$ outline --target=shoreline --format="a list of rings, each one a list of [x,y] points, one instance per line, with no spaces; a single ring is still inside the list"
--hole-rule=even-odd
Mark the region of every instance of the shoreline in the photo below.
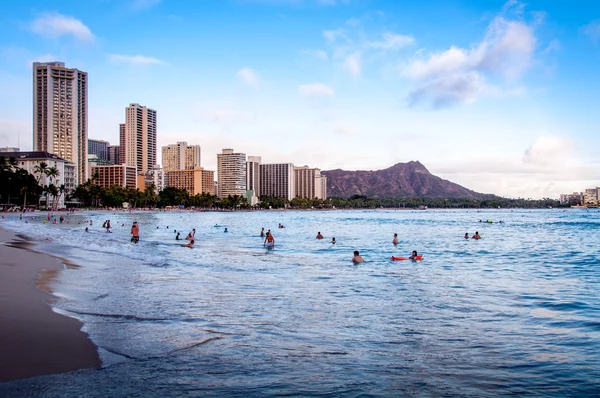
[[[43,375],[62,373],[82,369],[98,369],[102,366],[97,347],[82,330],[83,323],[76,319],[57,313],[52,309],[51,303],[58,298],[53,295],[49,284],[66,267],[78,266],[59,258],[32,250],[33,243],[17,233],[0,226],[0,325],[0,352],[2,356],[0,363],[0,383],[20,379]]]

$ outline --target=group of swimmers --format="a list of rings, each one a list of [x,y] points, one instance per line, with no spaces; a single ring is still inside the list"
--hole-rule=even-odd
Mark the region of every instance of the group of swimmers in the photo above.
[[[477,230],[474,235],[470,238],[478,240],[482,238],[481,237],[478,232]],[[464,237],[465,239],[469,239],[469,234],[467,233],[466,232]]]

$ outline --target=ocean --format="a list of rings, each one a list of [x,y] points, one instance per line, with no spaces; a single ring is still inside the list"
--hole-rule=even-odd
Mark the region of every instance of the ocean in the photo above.
[[[397,210],[209,212],[78,213],[68,216],[69,224],[42,224],[39,219],[25,223],[13,217],[2,224],[38,242],[38,249],[69,259],[82,267],[66,269],[52,286],[59,298],[55,310],[79,319],[100,352],[104,369],[38,377],[0,384],[0,395],[40,397],[61,396],[404,396],[600,396],[600,213],[596,210],[545,210]],[[262,227],[274,232],[275,250],[266,251],[259,233]],[[183,238],[195,227],[197,244],[191,249],[183,247],[186,241],[175,241],[176,229]],[[135,219],[140,223],[140,244],[130,244],[130,226]],[[409,256],[414,249],[423,256],[423,261],[391,261],[391,256]],[[353,251],[358,249],[366,262],[355,265],[351,261]],[[111,219],[112,234],[101,229],[105,219]],[[464,239],[478,230],[482,240]],[[398,233],[399,245],[392,245],[393,233]],[[326,238],[315,240],[318,231]],[[92,218],[93,225],[82,224]]]

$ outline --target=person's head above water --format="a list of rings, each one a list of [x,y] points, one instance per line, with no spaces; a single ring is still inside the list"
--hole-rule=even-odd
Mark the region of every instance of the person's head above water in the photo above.
[[[354,251],[354,256],[359,256],[359,251]]]
[[[413,250],[412,254],[413,256],[417,256],[417,251],[415,250]]]

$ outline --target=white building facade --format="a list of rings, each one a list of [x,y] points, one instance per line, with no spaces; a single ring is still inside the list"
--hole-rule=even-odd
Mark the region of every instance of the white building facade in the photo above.
[[[231,195],[246,196],[246,154],[242,153],[234,153],[233,149],[223,149],[221,154],[217,154],[217,167],[218,197],[223,198]]]
[[[261,196],[269,196],[283,198],[291,201],[295,196],[294,177],[294,165],[291,163],[280,163],[278,164],[260,164],[260,190]]]

